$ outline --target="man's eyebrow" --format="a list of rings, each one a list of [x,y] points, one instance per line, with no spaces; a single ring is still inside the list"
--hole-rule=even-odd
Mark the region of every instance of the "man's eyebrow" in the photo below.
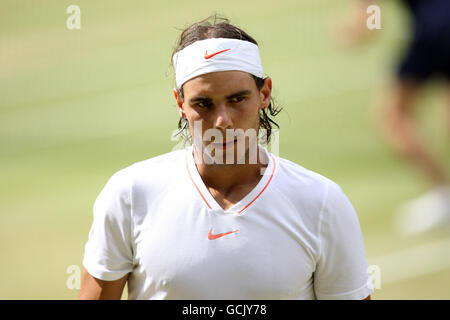
[[[226,99],[230,99],[241,96],[251,94],[251,91],[249,90],[242,90],[244,91],[240,91],[227,96],[226,95]],[[190,99],[189,98],[189,103],[192,104],[196,102],[203,101],[211,101],[212,99],[207,97],[201,96],[197,96]]]
[[[241,96],[251,94],[251,91],[249,90],[245,90],[238,92],[230,95],[225,98],[230,99]]]
[[[200,96],[199,96],[189,99],[189,103],[192,104],[196,102],[203,101],[210,101],[213,99],[209,98]]]

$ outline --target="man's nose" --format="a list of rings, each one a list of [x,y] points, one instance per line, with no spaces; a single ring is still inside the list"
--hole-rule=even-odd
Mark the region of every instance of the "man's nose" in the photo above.
[[[229,111],[227,107],[224,103],[219,105],[218,105],[216,109],[214,121],[214,127],[218,129],[224,130],[230,128],[232,128],[233,122],[230,113],[230,109]]]

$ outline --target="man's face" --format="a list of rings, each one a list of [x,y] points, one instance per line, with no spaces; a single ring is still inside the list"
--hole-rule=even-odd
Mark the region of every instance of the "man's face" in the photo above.
[[[248,73],[240,71],[223,71],[205,74],[192,79],[186,82],[183,87],[184,100],[178,95],[175,89],[174,92],[180,114],[188,120],[190,131],[196,145],[201,142],[203,147],[222,151],[224,156],[231,150],[236,153],[237,144],[245,139],[245,150],[248,150],[250,136],[253,132],[257,136],[259,125],[259,118],[260,110],[267,107],[270,103],[271,81],[268,77],[262,89],[258,89],[252,76]],[[247,137],[242,139],[242,135],[230,135],[237,130],[246,133]],[[221,133],[222,139],[217,139],[217,133]],[[201,123],[201,130],[198,129]],[[201,137],[197,136],[201,133]]]

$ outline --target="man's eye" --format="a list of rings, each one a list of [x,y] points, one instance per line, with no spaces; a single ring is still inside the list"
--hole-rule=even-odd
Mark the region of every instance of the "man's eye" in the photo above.
[[[232,103],[236,103],[240,102],[246,98],[241,96],[239,97],[235,97],[230,100]]]
[[[198,102],[196,105],[201,108],[205,108],[209,106],[210,106],[210,102],[204,101],[202,102]]]

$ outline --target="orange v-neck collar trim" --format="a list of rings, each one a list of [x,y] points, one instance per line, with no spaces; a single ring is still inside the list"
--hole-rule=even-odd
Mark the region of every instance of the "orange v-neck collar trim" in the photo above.
[[[268,156],[269,162],[263,176],[255,187],[246,195],[242,199],[226,210],[225,210],[218,204],[205,185],[201,177],[195,164],[194,157],[192,153],[193,148],[191,146],[186,149],[186,167],[189,177],[200,196],[206,205],[211,210],[219,210],[225,212],[236,212],[240,214],[250,206],[255,201],[256,201],[267,188],[272,180],[276,169],[276,160],[274,156],[261,146]],[[270,177],[268,174],[270,171]]]

